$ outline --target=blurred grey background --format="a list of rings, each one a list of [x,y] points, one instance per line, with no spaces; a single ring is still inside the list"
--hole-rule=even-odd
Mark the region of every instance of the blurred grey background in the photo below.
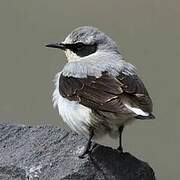
[[[124,56],[128,61],[137,66],[140,75],[144,81],[154,101],[154,111],[157,118],[153,121],[138,121],[126,128],[124,135],[124,145],[125,149],[141,159],[148,162],[154,169],[159,180],[177,180],[180,176],[180,145],[179,141],[180,137],[179,129],[180,125],[179,115],[180,107],[179,85],[180,47],[180,0],[119,0],[103,1],[89,0],[91,1],[79,0],[74,1],[66,0],[15,0],[1,0],[0,3],[0,121],[6,123],[36,125],[52,124],[58,126],[64,126],[56,111],[52,106],[53,79],[55,74],[60,71],[66,61],[64,55],[61,51],[44,48],[45,44],[61,40],[76,27],[84,25],[89,25],[94,26],[105,32],[117,42]]]

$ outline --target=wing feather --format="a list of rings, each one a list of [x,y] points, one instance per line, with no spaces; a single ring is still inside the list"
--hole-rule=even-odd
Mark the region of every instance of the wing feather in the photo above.
[[[101,111],[114,113],[119,114],[130,114],[134,113],[123,103],[128,103],[134,107],[139,108],[143,111],[151,114],[152,110],[152,102],[150,97],[143,83],[140,79],[136,74],[131,75],[123,74],[122,72],[116,77],[109,75],[108,72],[103,72],[101,77],[97,78],[92,76],[85,78],[66,77],[62,73],[59,79],[59,91],[61,95],[71,101],[77,101],[81,104],[90,108],[97,111]]]

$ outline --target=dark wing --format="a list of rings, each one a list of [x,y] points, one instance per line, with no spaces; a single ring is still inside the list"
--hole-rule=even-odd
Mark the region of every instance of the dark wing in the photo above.
[[[152,101],[142,81],[136,74],[130,75],[118,74],[120,75],[116,78],[123,84],[122,88],[125,95],[130,97],[135,104],[142,110],[145,112],[151,113],[152,111]]]
[[[135,105],[144,111],[150,113],[152,112],[152,103],[147,91],[142,82],[137,75],[127,75],[120,73],[118,77],[115,78],[107,73],[108,72],[103,72],[101,77],[97,78],[92,76],[88,76],[87,78],[81,78],[67,77],[62,74],[59,79],[59,91],[62,96],[72,101],[79,101],[79,103],[85,106],[95,110],[116,113],[132,113],[132,111],[127,108],[124,104],[124,100],[127,99],[131,100]]]

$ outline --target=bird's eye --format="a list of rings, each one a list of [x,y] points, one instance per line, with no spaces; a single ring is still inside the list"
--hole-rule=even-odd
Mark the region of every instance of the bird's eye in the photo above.
[[[85,45],[83,43],[79,42],[80,43],[76,43],[76,46],[77,50],[81,50]]]

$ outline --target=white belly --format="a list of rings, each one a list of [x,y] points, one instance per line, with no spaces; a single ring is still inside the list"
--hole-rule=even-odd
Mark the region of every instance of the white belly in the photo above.
[[[83,134],[87,136],[89,135],[89,131],[88,126],[89,128],[91,123],[90,121],[91,115],[90,117],[91,111],[91,109],[82,105],[75,101],[70,101],[67,99],[62,97],[59,92],[59,79],[60,73],[58,73],[57,76],[56,82],[56,86],[55,90],[53,94],[53,98],[54,106],[57,106],[58,108],[59,113],[62,118],[68,125],[72,130],[80,134]]]
[[[62,118],[67,124],[71,129],[79,134],[82,134],[89,138],[89,134],[90,120],[93,117],[89,114],[91,114],[91,110],[88,108],[82,105],[81,105],[74,101],[70,101],[64,98],[60,95],[58,95],[58,99],[56,99],[56,101],[59,113]],[[104,136],[105,134],[104,133],[100,135],[96,134],[96,136],[94,136],[93,141],[94,141],[99,144],[112,147],[112,144],[116,144],[114,147],[117,147],[117,145],[118,140],[111,137],[107,134],[108,135]]]
[[[76,101],[70,101],[67,99],[62,97],[59,92],[59,81],[60,73],[58,73],[56,77],[56,87],[53,96],[54,107],[58,107],[58,109],[59,113],[62,118],[67,124],[71,129],[79,134],[82,134],[89,138],[89,130],[92,125],[95,121],[97,124],[97,122],[101,123],[101,120],[93,116],[92,111],[91,109],[80,104]],[[118,134],[118,130],[119,126],[111,120],[109,125],[111,128],[111,132],[107,132],[104,128],[104,127],[99,124],[98,123],[98,128],[96,128],[95,136],[94,136],[93,140],[98,143],[104,145],[109,145],[112,139],[116,139],[116,143],[117,142]],[[103,140],[102,142],[101,138],[105,136],[106,134],[108,138],[108,140]]]

